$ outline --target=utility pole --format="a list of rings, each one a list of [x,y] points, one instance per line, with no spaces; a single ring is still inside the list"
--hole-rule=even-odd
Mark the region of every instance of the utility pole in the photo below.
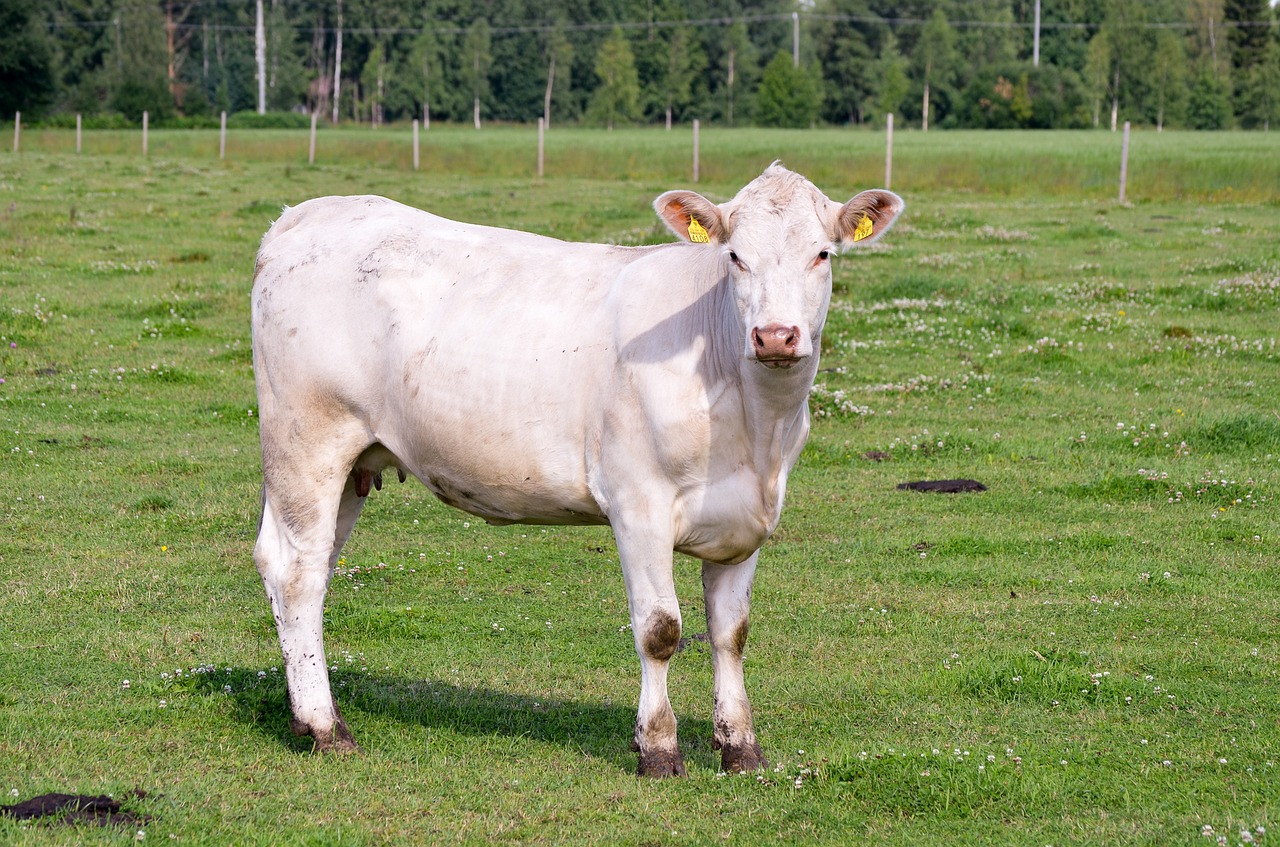
[[[799,53],[799,17],[798,12],[792,12],[793,24],[793,67],[798,68],[800,64]]]
[[[340,99],[339,94],[341,74],[342,46],[343,21],[342,10],[342,0],[337,0],[337,27],[333,93],[332,123],[337,125],[339,118],[339,107]]]
[[[166,19],[166,35],[168,58],[168,64],[167,68],[170,92],[173,93],[176,79],[175,58],[175,23],[173,13],[173,0],[168,0],[165,7]]]
[[[1041,0],[1036,0],[1035,5],[1035,10],[1033,48],[1033,66],[1039,67],[1040,45],[1041,13]]]
[[[266,108],[266,44],[264,20],[263,0],[256,1],[255,55],[257,70],[258,102],[257,107],[258,114],[265,114]]]

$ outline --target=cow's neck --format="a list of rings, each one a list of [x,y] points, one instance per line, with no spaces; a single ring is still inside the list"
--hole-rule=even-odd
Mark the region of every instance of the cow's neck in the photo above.
[[[770,370],[756,362],[744,359],[740,370],[744,412],[753,465],[763,486],[762,496],[771,528],[780,516],[788,473],[798,458],[810,430],[807,409],[808,395],[818,365],[815,357],[784,371]]]
[[[770,370],[754,361],[744,359],[740,369],[744,408],[753,444],[757,457],[789,453],[796,439],[803,439],[807,434],[807,400],[817,368],[816,356],[785,370]]]

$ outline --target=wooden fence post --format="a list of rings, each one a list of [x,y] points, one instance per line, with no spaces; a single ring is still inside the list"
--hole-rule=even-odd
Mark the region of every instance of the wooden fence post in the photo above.
[[[700,160],[699,149],[700,141],[699,137],[700,133],[700,121],[694,118],[693,123],[693,182],[696,183],[700,180]]]
[[[76,145],[75,149],[77,154],[81,153],[82,145],[82,115],[77,112],[76,119]]]
[[[1126,121],[1123,127],[1122,156],[1120,173],[1119,194],[1119,203],[1124,204],[1126,199],[1127,177],[1127,168],[1129,152],[1130,132],[1130,122]]]
[[[538,122],[537,161],[537,177],[541,180],[544,176],[545,129],[546,125],[546,121],[545,116],[539,116]]]
[[[219,155],[220,160],[225,160],[227,127],[227,112],[222,110],[220,120]]]
[[[18,154],[20,147],[20,138],[21,116],[21,112],[17,111],[15,114],[15,121],[13,147],[13,152]]]
[[[144,111],[142,117],[142,153],[145,158],[148,154],[148,141],[149,115],[147,111]]]
[[[314,165],[315,157],[317,119],[318,116],[317,112],[313,111],[311,117],[308,163]]]
[[[893,113],[887,114],[886,137],[885,179],[885,190],[890,189],[891,185],[892,162],[893,142]]]
[[[415,118],[412,123],[412,143],[413,153],[412,158],[414,171],[419,170],[420,161],[419,142],[419,121]]]

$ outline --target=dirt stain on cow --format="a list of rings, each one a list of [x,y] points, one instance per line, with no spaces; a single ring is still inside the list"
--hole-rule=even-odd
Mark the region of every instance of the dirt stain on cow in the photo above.
[[[737,658],[741,658],[744,654],[749,631],[749,620],[744,617],[732,634],[729,645],[732,655]]]
[[[643,645],[645,655],[661,661],[668,661],[675,653],[679,645],[681,626],[679,621],[665,610],[658,609],[651,613],[646,623]]]

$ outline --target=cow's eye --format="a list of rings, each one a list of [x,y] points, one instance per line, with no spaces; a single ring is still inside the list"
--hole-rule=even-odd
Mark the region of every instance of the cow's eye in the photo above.
[[[830,257],[830,252],[827,250],[822,250],[818,255],[818,259],[821,261],[827,261]]]
[[[743,264],[736,253],[737,252],[731,251],[729,253],[729,258],[732,263],[742,269]]]

